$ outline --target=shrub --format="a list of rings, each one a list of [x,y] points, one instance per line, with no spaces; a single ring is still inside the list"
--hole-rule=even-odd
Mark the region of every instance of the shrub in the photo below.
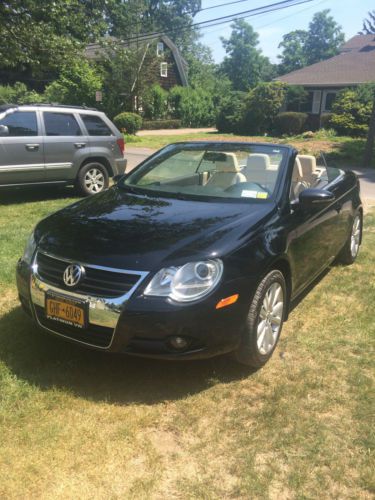
[[[113,121],[117,128],[123,132],[133,135],[142,127],[142,117],[135,113],[127,112],[123,112],[114,117]]]
[[[245,134],[256,135],[262,135],[270,132],[273,128],[274,120],[285,100],[286,92],[286,85],[280,82],[271,82],[269,83],[261,83],[249,92],[245,102],[244,111],[240,127],[240,132]]]
[[[286,87],[286,98],[287,110],[290,111],[302,112],[307,104],[308,98],[308,92],[302,86],[294,85]]]
[[[350,89],[341,91],[336,98],[332,108],[333,113],[330,119],[330,125],[339,135],[360,136],[366,136],[370,120],[374,92],[369,85],[359,86],[356,90]]]
[[[307,113],[293,112],[283,112],[278,114],[275,118],[274,123],[274,127],[277,134],[284,135],[297,135],[302,133],[308,117]]]
[[[144,111],[144,115],[147,119],[154,120],[163,119],[167,115],[168,109],[168,92],[161,88],[160,85],[155,84],[150,88],[146,92],[143,97],[142,103]]]
[[[181,128],[182,125],[181,120],[175,119],[170,119],[168,120],[156,120],[154,121],[144,120],[142,125],[143,129],[147,130],[168,129],[176,129]]]
[[[0,104],[28,104],[32,103],[43,102],[43,96],[39,94],[35,91],[29,90],[26,85],[20,82],[16,82],[13,86],[8,85],[4,86],[0,86]]]
[[[183,126],[189,127],[210,126],[215,122],[215,111],[212,96],[209,92],[201,88],[193,89],[189,87],[182,87],[176,86],[170,90],[168,99],[170,112],[173,119],[180,119]]]
[[[243,113],[243,110],[246,93],[242,92],[231,92],[228,96],[224,98],[219,109],[216,119],[216,127],[219,132],[226,133],[234,133],[239,132]]]
[[[331,127],[331,121],[333,114],[334,113],[324,113],[321,117],[320,122],[321,128],[328,129],[332,128]]]

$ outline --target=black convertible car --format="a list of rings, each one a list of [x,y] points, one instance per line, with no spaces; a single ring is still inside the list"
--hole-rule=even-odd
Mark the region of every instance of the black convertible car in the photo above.
[[[314,156],[300,155],[292,147],[268,144],[195,142],[169,145],[156,153],[128,174],[117,180],[117,184],[107,191],[69,206],[39,222],[32,234],[17,269],[18,290],[23,307],[43,330],[77,343],[106,351],[173,359],[191,359],[233,352],[238,361],[259,368],[270,358],[278,340],[291,303],[334,260],[350,265],[356,258],[362,238],[362,209],[358,180],[353,172],[317,165]]]

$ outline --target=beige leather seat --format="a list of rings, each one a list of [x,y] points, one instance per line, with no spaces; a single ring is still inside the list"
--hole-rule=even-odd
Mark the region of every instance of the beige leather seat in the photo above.
[[[297,155],[295,162],[292,175],[290,198],[289,199],[294,200],[298,199],[299,195],[302,191],[308,187],[306,183],[304,182],[303,177],[303,173],[300,161]]]
[[[316,160],[314,156],[310,155],[298,155],[297,157],[300,163],[301,168],[302,172],[302,178],[304,182],[310,186],[313,186],[316,182],[318,175],[316,169]]]
[[[277,177],[278,171],[271,167],[270,158],[267,154],[250,154],[247,159],[247,163],[242,171],[245,175],[248,182],[251,182],[259,184],[265,187],[273,189],[275,182]]]
[[[225,156],[225,160],[215,162],[216,171],[208,180],[207,185],[219,187],[225,189],[229,187],[234,184],[241,182],[246,182],[246,177],[240,171],[236,155],[233,153],[223,153]]]

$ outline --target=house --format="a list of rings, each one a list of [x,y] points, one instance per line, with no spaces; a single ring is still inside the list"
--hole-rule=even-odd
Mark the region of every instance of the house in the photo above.
[[[277,78],[277,80],[292,85],[303,86],[308,93],[308,100],[305,105],[301,110],[310,114],[311,123],[319,128],[321,117],[323,114],[331,111],[333,102],[337,93],[344,88],[357,86],[364,83],[375,82],[375,35],[358,35],[353,37],[340,48],[339,54],[331,58],[289,73]]]
[[[182,56],[178,48],[167,35],[164,35],[153,38],[148,37],[146,41],[142,40],[142,35],[138,45],[134,40],[131,44],[111,37],[111,42],[116,42],[117,46],[125,49],[134,48],[139,45],[141,49],[142,55],[139,62],[138,75],[142,75],[142,71],[150,56],[157,58],[159,63],[155,65],[155,80],[163,89],[168,90],[176,85],[183,86],[188,86],[188,64]],[[97,60],[101,58],[108,49],[104,49],[103,44],[93,43],[86,46],[85,53],[88,60]],[[134,81],[132,89],[136,86],[136,81]]]

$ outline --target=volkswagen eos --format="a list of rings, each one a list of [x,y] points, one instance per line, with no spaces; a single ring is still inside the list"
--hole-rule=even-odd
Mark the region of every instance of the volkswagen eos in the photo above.
[[[293,301],[335,260],[350,265],[356,258],[362,238],[362,209],[358,179],[353,172],[317,165],[314,156],[299,155],[293,147],[270,144],[194,142],[172,144],[160,150],[122,178],[109,190],[64,208],[39,222],[30,237],[17,269],[19,296],[24,309],[44,331],[86,346],[107,351],[170,359],[202,358],[232,352],[239,362],[259,369],[271,357]]]

